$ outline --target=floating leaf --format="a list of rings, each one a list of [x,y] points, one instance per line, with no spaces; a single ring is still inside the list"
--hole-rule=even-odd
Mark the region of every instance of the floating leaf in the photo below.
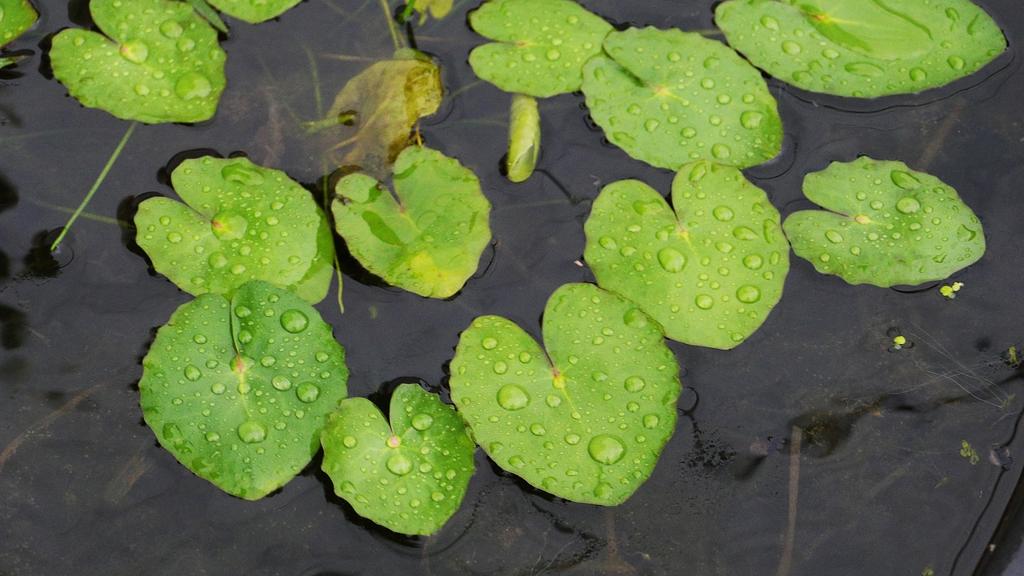
[[[510,116],[510,125],[508,149],[506,164],[508,180],[517,183],[527,180],[533,173],[539,156],[541,135],[540,126],[540,118],[536,100],[532,97],[520,94],[513,95]]]
[[[94,22],[110,39],[98,33],[81,29],[65,29],[53,38],[50,57],[55,77],[85,106],[102,109],[120,118],[148,123],[179,122],[199,122],[213,116],[225,84],[224,68],[225,54],[218,44],[216,32],[185,3],[165,0],[91,0],[90,9]]]
[[[228,15],[249,23],[260,23],[279,16],[299,3],[302,0],[206,0],[215,8]]]
[[[664,327],[667,337],[686,343],[723,349],[735,348],[759,328],[781,297],[789,266],[789,246],[780,228],[780,216],[763,191],[746,180],[738,169],[700,162],[684,166],[673,183],[672,198],[675,213],[660,194],[639,180],[625,180],[608,185],[600,194],[585,225],[587,240],[585,256],[601,287],[633,300]]]
[[[434,19],[439,20],[447,16],[453,8],[453,0],[409,0],[407,6],[411,6],[413,9],[421,14],[420,23],[422,24],[426,19],[428,12]]]
[[[140,204],[135,219],[138,243],[150,257],[156,270],[166,276],[181,289],[196,295],[210,292],[228,295],[248,280],[257,279],[296,289],[303,298],[316,303],[325,296],[331,277],[330,268],[333,263],[333,245],[326,219],[309,193],[283,172],[255,165],[245,158],[224,159],[205,157],[183,161],[171,174],[172,184],[184,203],[167,198],[150,198]]]
[[[381,411],[368,399],[350,398],[343,401],[338,411],[332,414],[321,436],[324,449],[323,469],[331,478],[337,495],[349,502],[358,514],[393,531],[405,534],[431,534],[439,530],[460,506],[474,468],[473,454],[475,448],[460,417],[437,397],[414,384],[402,384],[394,391],[390,406],[390,426]]]
[[[968,0],[826,0],[802,1],[728,0],[716,8],[716,22],[723,29],[730,44],[771,75],[808,91],[865,98],[916,92],[944,85],[978,70],[1004,51],[1007,41],[998,26],[984,10]]]
[[[352,174],[341,179],[336,186],[337,197],[332,206],[337,231],[344,239],[353,256],[368,270],[393,285],[425,297],[446,298],[457,293],[477,269],[480,256],[491,238],[489,223],[490,203],[482,193],[476,176],[457,161],[429,148],[414,146],[406,149],[398,156],[394,169],[394,196],[378,181],[366,174]]]
[[[556,290],[547,303],[543,318],[544,348],[512,321],[496,316],[478,317],[462,334],[451,367],[451,391],[453,399],[472,430],[474,438],[500,467],[521,477],[534,486],[564,499],[611,506],[625,501],[650,475],[664,446],[674,431],[676,418],[675,406],[680,390],[677,361],[663,341],[660,327],[634,304],[589,284],[567,284]]]
[[[635,29],[610,34],[603,44],[608,56],[594,57],[584,69],[583,91],[594,121],[602,127],[608,139],[633,157],[658,167],[676,170],[686,162],[702,159],[742,168],[764,163],[780,153],[782,140],[782,127],[776,104],[759,72],[728,47],[719,42],[677,30]]]
[[[29,29],[38,20],[38,14],[28,0],[0,0],[0,47],[4,46],[13,41]]]
[[[396,59],[377,62],[350,80],[336,98],[328,114],[329,119],[354,119],[357,133],[337,146],[348,148],[340,162],[344,164],[358,167],[363,171],[378,178],[386,178],[397,155],[410,144],[412,131],[419,119],[435,113],[440,105],[443,95],[439,69],[431,60],[407,50],[396,52]]]
[[[496,42],[479,46],[470,53],[469,61],[476,75],[509,93],[519,93],[537,97],[547,97],[580,90],[582,78],[582,68],[589,58],[600,53],[603,39],[612,29],[611,25],[583,8],[573,0],[490,0],[470,14],[470,24],[476,32]]]
[[[316,310],[290,292],[256,280],[239,288],[231,299],[209,293],[181,306],[161,329],[143,363],[144,371],[139,385],[144,419],[156,434],[160,443],[191,471],[229,493],[253,501],[282,486],[307,465],[318,448],[320,432],[328,415],[346,395],[347,370],[344,349],[338,344]]]
[[[820,273],[838,275],[850,284],[872,284],[877,286],[912,285],[943,279],[980,259],[986,247],[982,226],[975,214],[961,200],[955,190],[934,176],[911,170],[903,162],[883,161],[862,157],[851,163],[832,163],[825,171],[809,174],[804,181],[804,194],[811,200],[829,211],[798,211],[786,219],[784,228],[797,255],[811,262]]]

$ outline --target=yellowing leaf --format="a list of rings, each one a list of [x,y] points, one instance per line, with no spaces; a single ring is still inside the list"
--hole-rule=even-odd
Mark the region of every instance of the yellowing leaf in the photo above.
[[[377,178],[384,178],[389,174],[391,165],[399,153],[410,144],[413,128],[418,120],[437,111],[443,95],[439,68],[432,62],[422,58],[396,55],[396,59],[377,62],[350,80],[336,98],[328,113],[328,118],[354,117],[355,134],[337,145],[336,149],[345,151],[339,162],[345,166],[354,166]]]

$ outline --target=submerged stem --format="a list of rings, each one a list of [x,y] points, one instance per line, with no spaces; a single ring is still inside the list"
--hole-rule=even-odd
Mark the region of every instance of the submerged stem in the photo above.
[[[138,122],[132,122],[109,158],[106,164],[81,202],[66,223],[58,236],[51,245],[50,250],[55,251],[65,236],[68,231],[84,210],[105,179],[123,150],[127,142],[137,126]]]
[[[379,3],[384,13],[390,35],[396,51],[404,47],[404,44],[394,21],[392,13],[387,1],[388,0],[379,0]]]

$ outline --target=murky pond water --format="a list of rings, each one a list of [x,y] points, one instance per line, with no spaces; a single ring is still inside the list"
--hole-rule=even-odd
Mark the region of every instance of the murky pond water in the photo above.
[[[426,539],[401,539],[357,517],[331,490],[317,460],[282,491],[253,504],[226,495],[181,467],[142,423],[136,386],[154,329],[189,297],[153,271],[132,240],[131,216],[141,196],[169,194],[168,167],[200,150],[245,154],[314,188],[331,166],[331,147],[345,136],[342,130],[308,136],[300,123],[317,118],[349,77],[393,50],[378,3],[364,0],[308,0],[275,21],[254,27],[235,22],[225,43],[229,86],[214,120],[198,125],[140,126],[84,218],[52,258],[44,246],[84,193],[128,125],[101,111],[84,109],[51,76],[44,48],[61,27],[89,24],[85,2],[37,1],[43,19],[16,47],[32,47],[32,55],[0,79],[0,574],[652,574],[737,575],[1000,574],[1010,555],[985,550],[1014,527],[1007,511],[1021,472],[1022,373],[1005,352],[1024,343],[1022,216],[1024,129],[1019,110],[1024,81],[1015,46],[1024,33],[1024,14],[1013,0],[981,2],[1005,29],[1012,48],[979,74],[925,95],[856,102],[798,92],[771,79],[788,134],[781,158],[747,172],[785,214],[807,205],[799,190],[804,173],[862,154],[905,161],[952,184],[983,221],[990,245],[983,260],[955,277],[965,288],[950,302],[934,288],[913,291],[852,287],[796,259],[782,301],[760,332],[730,353],[672,344],[684,367],[680,422],[650,481],[622,506],[608,509],[553,500],[496,468],[478,451],[478,469],[461,510],[440,534]],[[590,125],[578,94],[541,101],[545,146],[539,172],[524,185],[510,185],[498,172],[505,145],[508,96],[474,78],[465,58],[479,40],[464,23],[475,1],[458,1],[451,17],[415,28],[415,45],[439,58],[449,95],[441,111],[423,126],[424,140],[477,171],[493,204],[494,241],[478,274],[454,300],[436,302],[378,284],[347,262],[343,315],[333,294],[317,306],[349,353],[350,393],[386,399],[397,380],[413,380],[443,391],[458,334],[477,314],[502,314],[539,336],[539,317],[549,294],[562,283],[593,280],[581,259],[584,220],[602,184],[635,176],[666,192],[673,175],[630,160]],[[584,5],[615,22],[713,32],[712,0],[625,2],[587,0]],[[914,346],[890,352],[894,334],[904,334]]]

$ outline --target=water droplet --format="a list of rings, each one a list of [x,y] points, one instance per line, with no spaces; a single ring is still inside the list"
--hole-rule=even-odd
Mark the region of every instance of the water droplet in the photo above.
[[[759,255],[755,254],[751,254],[743,258],[743,264],[746,268],[754,270],[760,269],[763,265],[763,258]]]
[[[342,442],[345,447],[349,448],[353,448],[358,445],[358,441],[354,436],[349,435],[343,437]]]
[[[794,55],[798,54],[802,51],[802,47],[796,42],[787,40],[782,43],[781,47],[784,52],[790,55]]]
[[[637,376],[630,376],[625,381],[624,386],[627,391],[635,393],[641,391],[645,387],[646,383],[641,377]]]
[[[645,428],[650,429],[654,429],[660,423],[660,418],[655,414],[648,414],[643,417],[642,421]]]
[[[523,351],[525,352],[521,352],[518,356],[520,362],[525,364],[531,361],[532,357],[530,353]]]
[[[877,77],[883,74],[885,72],[880,67],[874,64],[866,62],[852,62],[845,65],[844,68],[849,73],[865,77]]]
[[[168,38],[172,38],[172,39],[180,37],[184,31],[182,26],[176,20],[169,20],[162,22],[159,28],[161,34]]]
[[[491,350],[498,346],[498,342],[496,338],[490,337],[485,337],[481,342],[482,347],[487,350]]]
[[[918,200],[912,197],[902,197],[897,201],[896,206],[898,211],[904,214],[912,214],[917,212],[920,210],[921,206]]]
[[[609,465],[614,464],[622,459],[625,452],[625,448],[621,441],[611,435],[601,434],[592,438],[588,445],[588,452],[592,459],[599,463]]]
[[[964,225],[961,225],[957,231],[957,237],[960,241],[965,242],[973,240],[977,236],[977,232],[971,229]]]
[[[226,387],[223,383],[217,382],[211,385],[211,392],[216,395],[221,395],[226,391]]]
[[[497,400],[500,406],[505,410],[514,411],[525,408],[530,402],[529,395],[520,387],[514,384],[508,384],[501,387],[497,393]]]
[[[138,40],[131,40],[121,45],[119,51],[122,57],[131,62],[138,64],[140,64],[146,61],[148,57],[148,46],[144,43]]]
[[[242,305],[238,305],[234,310],[235,315],[239,318],[243,319],[249,317],[253,311],[246,306]]]
[[[726,254],[730,253],[734,248],[732,244],[725,242],[719,242],[715,244],[715,248],[720,252]]]
[[[295,334],[304,331],[308,325],[308,317],[301,311],[294,309],[290,309],[281,314],[280,320],[280,324],[285,331]]]
[[[310,382],[306,382],[299,385],[296,389],[296,395],[299,400],[305,403],[311,403],[317,400],[320,393],[320,389],[317,385]]]
[[[731,148],[727,145],[719,143],[712,146],[712,155],[717,159],[725,159],[731,157]]]
[[[825,234],[826,237],[830,242],[838,244],[843,242],[844,240],[843,236],[838,231],[832,230],[827,230]]]
[[[428,429],[432,426],[434,419],[430,414],[424,413],[420,413],[415,415],[414,415],[411,421],[412,427],[419,431],[424,431]]]
[[[757,234],[751,229],[745,226],[740,226],[735,228],[732,232],[732,234],[736,239],[744,241],[752,241],[758,238]]]
[[[267,432],[266,427],[260,422],[253,420],[247,420],[237,427],[237,433],[239,437],[243,442],[248,444],[259,443],[265,440]]]
[[[928,75],[926,71],[921,68],[914,67],[910,71],[910,78],[916,82],[920,82],[926,80]]]
[[[660,121],[652,118],[645,121],[644,127],[647,132],[652,133],[660,126]]]
[[[272,378],[271,382],[273,387],[277,390],[282,391],[286,391],[290,389],[292,385],[291,381],[286,377],[282,375],[277,375]]]
[[[734,218],[734,213],[732,209],[727,206],[722,205],[717,207],[713,209],[713,215],[715,219],[725,222],[730,221]]]
[[[190,381],[195,381],[199,380],[202,374],[199,368],[195,366],[190,364],[184,370],[184,377]]]
[[[712,308],[714,304],[714,299],[710,295],[704,294],[699,294],[695,299],[695,303],[697,307],[703,310],[707,310]]]
[[[913,190],[918,188],[921,186],[921,182],[914,176],[908,172],[900,170],[893,170],[890,175],[892,182],[899,187],[905,190]]]
[[[205,434],[205,439],[209,442],[217,442],[221,439],[219,433],[212,431],[210,431]]]
[[[413,464],[410,458],[400,452],[396,452],[390,456],[386,462],[386,466],[389,471],[397,476],[403,476],[412,471]]]
[[[948,65],[952,68],[956,70],[961,70],[965,67],[965,63],[964,59],[958,56],[952,56],[947,59]]]
[[[742,127],[749,129],[756,129],[760,126],[764,117],[762,113],[754,111],[746,111],[741,114],[740,120]]]
[[[508,367],[506,363],[502,361],[499,361],[494,363],[493,367],[493,371],[497,374],[501,375],[507,373]]]
[[[208,78],[202,74],[197,72],[192,71],[184,74],[177,80],[174,90],[176,95],[183,100],[189,100],[199,98],[205,98],[211,94],[213,88]]]
[[[559,50],[552,48],[547,51],[546,56],[549,61],[553,61],[557,60],[562,56]]]
[[[775,31],[779,30],[779,25],[778,21],[774,18],[766,15],[761,17],[760,22],[763,27],[769,30]]]
[[[838,58],[841,54],[836,50],[831,48],[827,48],[822,51],[822,55],[826,58],[832,60]]]
[[[530,426],[530,431],[532,435],[538,436],[542,436],[546,434],[546,429],[543,425],[538,423],[535,423]]]
[[[666,271],[670,273],[677,273],[683,270],[686,263],[686,259],[684,255],[672,248],[662,248],[658,254],[658,260],[661,267]]]
[[[754,303],[760,300],[761,296],[760,290],[756,287],[752,285],[744,285],[737,289],[736,295],[738,300],[741,302],[749,304]]]

